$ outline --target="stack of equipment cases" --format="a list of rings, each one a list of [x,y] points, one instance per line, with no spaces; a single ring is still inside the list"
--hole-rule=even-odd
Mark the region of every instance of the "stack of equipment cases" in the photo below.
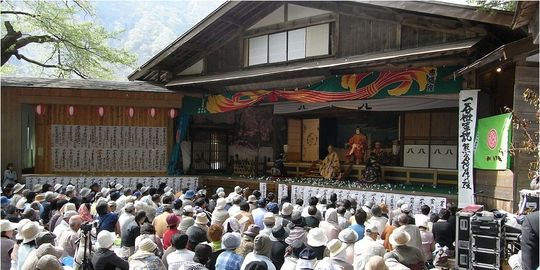
[[[501,263],[504,257],[504,239],[503,235],[504,217],[494,217],[493,213],[489,212],[477,212],[471,219],[471,254],[471,269],[477,270],[500,269],[501,267]]]
[[[470,224],[471,218],[476,212],[484,210],[482,205],[471,205],[464,208],[459,212],[457,213],[456,220],[456,224],[455,259],[456,269],[465,270],[470,269],[471,261],[471,228]]]

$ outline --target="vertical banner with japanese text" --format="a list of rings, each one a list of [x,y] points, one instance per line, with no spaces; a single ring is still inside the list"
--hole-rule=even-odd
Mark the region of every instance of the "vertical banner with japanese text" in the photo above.
[[[459,150],[458,153],[458,183],[459,187],[458,192],[458,207],[460,208],[465,207],[474,203],[473,163],[474,145],[477,114],[477,108],[478,90],[461,90],[459,96],[459,110],[458,119],[459,123],[458,146]]]

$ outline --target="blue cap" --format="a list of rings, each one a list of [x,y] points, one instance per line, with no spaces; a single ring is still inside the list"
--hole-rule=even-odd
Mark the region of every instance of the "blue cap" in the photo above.
[[[195,194],[195,192],[191,190],[189,190],[185,193],[184,198],[189,199],[193,198]]]
[[[262,206],[262,207],[266,206],[266,199],[264,198],[260,198],[258,201],[258,206]]]
[[[137,191],[133,193],[133,196],[137,197],[137,198],[141,196],[141,192],[139,191]]]
[[[308,246],[307,247],[303,249],[300,253],[300,259],[309,260],[311,260],[316,259],[316,255],[315,250]]]
[[[275,214],[278,214],[279,212],[279,207],[277,203],[273,202],[269,203],[268,204],[266,207],[267,210]]]
[[[11,200],[5,196],[1,196],[0,199],[0,204],[3,205],[10,204],[11,202]]]

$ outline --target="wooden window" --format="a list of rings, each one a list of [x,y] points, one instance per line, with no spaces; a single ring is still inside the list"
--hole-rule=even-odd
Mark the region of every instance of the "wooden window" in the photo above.
[[[249,39],[249,66],[254,65],[266,63],[268,62],[268,35],[264,35],[264,36],[255,37]]]
[[[223,130],[217,129],[202,129],[198,128],[192,130],[193,137],[192,144],[192,156],[191,169],[196,172],[225,172],[228,166],[228,133]]]
[[[287,59],[287,33],[285,32],[281,32],[283,33],[278,33],[269,35],[268,57],[269,63],[273,63],[286,61]]]
[[[286,31],[264,35],[248,38],[246,43],[247,47],[244,53],[247,54],[247,66],[251,66],[270,63],[275,63],[289,61],[311,57],[329,55],[331,52],[331,27],[330,23],[315,25]]]
[[[287,60],[293,60],[298,59],[305,58],[306,54],[305,55],[306,37],[306,28],[302,28],[288,31],[287,36],[288,47],[287,54]]]
[[[320,25],[307,27],[306,32],[306,51],[305,53],[306,57],[314,56],[325,55],[329,54],[330,29],[329,24],[322,24]]]

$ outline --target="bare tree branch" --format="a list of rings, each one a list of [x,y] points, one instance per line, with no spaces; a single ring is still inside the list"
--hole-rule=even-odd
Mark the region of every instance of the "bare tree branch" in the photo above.
[[[17,53],[14,55],[19,59],[21,59],[33,64],[46,68],[55,68],[68,72],[72,72],[74,73],[83,79],[87,79],[87,77],[83,74],[77,70],[72,68],[67,68],[61,65],[49,64],[42,63],[38,61],[29,58],[21,54]]]
[[[0,14],[8,14],[19,15],[23,15],[32,17],[36,18],[37,16],[37,15],[25,12],[19,11],[0,11]]]

